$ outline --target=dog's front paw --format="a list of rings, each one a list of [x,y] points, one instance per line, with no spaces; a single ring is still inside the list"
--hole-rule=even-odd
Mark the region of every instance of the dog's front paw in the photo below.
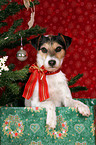
[[[47,115],[47,118],[46,123],[49,127],[53,129],[56,128],[56,115],[55,114],[53,115],[48,117]]]
[[[79,112],[79,113],[83,115],[84,116],[85,116],[89,117],[90,115],[90,110],[88,106],[82,103],[77,103],[76,109],[77,107]]]
[[[53,120],[48,119],[46,122],[46,123],[49,127],[53,129],[56,128],[56,122],[53,118]]]

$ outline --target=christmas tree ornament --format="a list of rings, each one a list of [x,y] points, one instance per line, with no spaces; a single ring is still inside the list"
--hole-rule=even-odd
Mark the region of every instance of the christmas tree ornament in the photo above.
[[[3,58],[0,58],[0,76],[3,70],[6,71],[8,71],[10,69],[6,66],[5,65],[6,60],[7,62],[8,56],[4,56]]]
[[[33,26],[35,19],[35,7],[33,2],[33,10],[31,7],[31,12],[30,21],[28,23],[29,29]]]
[[[16,57],[17,55],[17,59],[21,61],[25,61],[28,57],[28,53],[24,50],[23,51],[23,47],[21,47],[19,51],[18,50]]]
[[[22,38],[21,36],[21,45],[20,49],[17,53],[16,55],[17,59],[21,61],[25,61],[28,57],[28,53],[24,50],[23,51]]]

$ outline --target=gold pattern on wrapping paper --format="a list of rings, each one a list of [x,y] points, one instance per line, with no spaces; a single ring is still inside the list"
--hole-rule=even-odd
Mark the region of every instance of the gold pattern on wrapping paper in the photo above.
[[[85,128],[86,127],[82,124],[75,124],[74,127],[75,131],[76,131],[80,134]]]
[[[66,120],[65,122],[63,117],[62,119],[62,115],[61,115],[57,116],[57,119],[61,118],[60,119],[61,123],[59,124],[63,124],[66,126],[59,129],[61,130],[53,130],[55,129],[52,130],[51,128],[51,131],[47,124],[46,127],[45,125],[46,129],[47,135],[50,135],[52,139],[53,136],[55,140],[56,138],[61,139],[65,139],[63,138],[67,136],[68,129],[69,125],[68,127]],[[57,121],[58,123],[58,120]],[[59,125],[58,124],[58,126],[59,126]],[[65,130],[65,128],[66,128],[66,129]]]
[[[29,110],[27,111],[36,112],[41,112],[39,111],[44,109],[41,107],[25,107],[23,108]],[[34,114],[31,115],[34,116]],[[37,108],[39,109],[36,109]]]
[[[85,142],[81,143],[77,141],[75,144],[76,145],[87,145],[87,143]]]
[[[8,118],[5,119],[4,121],[5,121],[2,126],[3,128],[2,132],[3,130],[4,132],[4,136],[6,134],[8,138],[10,135],[11,139],[12,137],[17,138],[19,138],[19,136],[22,136],[24,129],[25,124],[24,126],[23,123],[18,116],[18,115],[13,116],[15,115],[9,115]],[[11,129],[11,125],[13,122],[16,128],[17,129],[13,130]],[[20,126],[17,125],[20,124]]]
[[[30,126],[30,130],[31,129],[33,133],[36,133],[40,128],[39,124],[35,123],[36,124],[32,123]]]
[[[91,131],[93,134],[94,137],[95,133],[95,127],[93,122],[90,128],[92,128]]]
[[[41,141],[35,142],[36,141],[32,141],[31,144],[28,145],[43,145]]]
[[[71,108],[72,112],[74,111],[78,112],[78,109],[74,107],[68,107],[69,111]]]

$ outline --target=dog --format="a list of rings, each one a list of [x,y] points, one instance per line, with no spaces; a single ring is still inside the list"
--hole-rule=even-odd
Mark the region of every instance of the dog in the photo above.
[[[33,76],[32,75],[32,79],[39,75],[40,79],[35,79],[35,81],[34,85],[29,87],[28,86],[24,86],[26,87],[25,91],[26,93],[24,94],[28,94],[28,88],[29,90],[30,97],[29,98],[23,95],[26,99],[25,100],[25,106],[27,107],[31,107],[36,106],[46,108],[47,114],[46,124],[51,128],[56,128],[56,115],[55,108],[57,107],[61,107],[62,105],[66,107],[74,107],[78,109],[79,113],[83,115],[88,117],[90,114],[90,110],[88,106],[81,102],[77,100],[72,99],[72,96],[69,88],[67,82],[67,80],[64,73],[62,72],[60,68],[61,68],[64,58],[65,54],[66,54],[66,50],[70,45],[72,41],[72,38],[63,35],[59,33],[58,35],[41,35],[31,40],[31,44],[37,49],[37,66],[33,65],[31,68],[32,72],[34,67],[35,72]],[[41,94],[41,98],[44,90],[43,89],[47,90],[47,97],[46,95],[44,100],[44,98],[40,100],[40,92]],[[42,85],[41,88],[39,83],[44,84],[45,82],[45,88],[42,89]],[[30,77],[29,84],[33,85],[32,84],[33,80],[32,81]],[[34,89],[32,93],[30,89]],[[44,81],[42,82],[44,83],[40,82],[40,81]],[[45,70],[45,75],[44,73]],[[38,74],[36,73],[39,72]]]

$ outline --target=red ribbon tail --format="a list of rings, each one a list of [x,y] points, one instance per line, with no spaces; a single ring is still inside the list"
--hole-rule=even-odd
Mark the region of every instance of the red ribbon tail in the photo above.
[[[45,100],[49,98],[48,85],[47,85],[46,76],[45,75],[43,75],[43,78],[42,77],[40,77],[40,74],[39,74],[39,99],[40,99],[40,102],[44,101]],[[42,78],[42,79],[41,78]]]
[[[30,99],[32,96],[34,91],[35,85],[37,81],[38,76],[38,72],[36,71],[34,71],[34,73],[30,75],[29,79],[26,84],[22,97],[27,98],[25,99]]]

